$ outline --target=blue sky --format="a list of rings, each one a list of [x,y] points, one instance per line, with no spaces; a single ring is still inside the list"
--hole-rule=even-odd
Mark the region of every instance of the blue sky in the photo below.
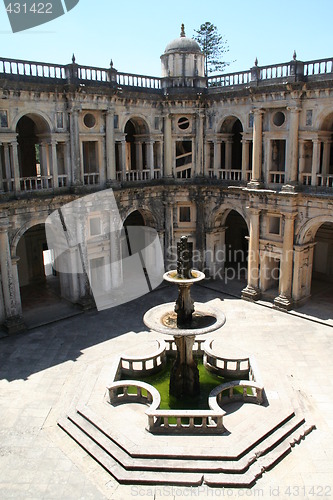
[[[19,33],[12,34],[3,1],[0,5],[0,56],[5,57],[66,64],[71,62],[72,53],[75,53],[77,64],[108,67],[111,57],[118,71],[160,76],[160,57],[169,41],[179,36],[181,23],[185,23],[186,35],[192,37],[196,28],[206,21],[212,22],[227,41],[230,49],[225,59],[232,62],[226,71],[231,72],[245,70],[251,67],[258,56],[259,66],[290,61],[295,48],[299,60],[308,60],[333,57],[333,0],[282,0],[277,1],[241,0],[237,2],[221,0],[169,0],[164,1],[138,0],[117,1],[111,0],[80,0],[78,5],[65,15],[39,27]]]

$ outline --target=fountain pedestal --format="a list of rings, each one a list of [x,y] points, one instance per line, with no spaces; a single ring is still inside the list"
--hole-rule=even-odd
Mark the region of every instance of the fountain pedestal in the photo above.
[[[197,365],[193,357],[193,347],[195,340],[195,335],[189,335],[187,336],[174,336],[175,341],[177,348],[177,358],[171,369],[169,391],[170,395],[180,398],[186,396],[195,396],[200,393],[199,372]]]

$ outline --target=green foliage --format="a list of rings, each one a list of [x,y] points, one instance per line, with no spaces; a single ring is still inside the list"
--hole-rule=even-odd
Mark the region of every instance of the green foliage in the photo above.
[[[194,30],[197,35],[193,37],[198,43],[205,56],[205,74],[216,72],[222,72],[226,66],[227,66],[231,63],[224,61],[224,56],[229,50],[226,39],[224,40],[223,36],[219,34],[216,26],[209,22],[206,22],[200,26],[199,30]]]

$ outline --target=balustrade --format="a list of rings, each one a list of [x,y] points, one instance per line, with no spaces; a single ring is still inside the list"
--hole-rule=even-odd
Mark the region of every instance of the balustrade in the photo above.
[[[263,401],[263,393],[264,389],[262,385],[254,381],[236,380],[222,384],[211,391],[209,398],[209,405],[212,409],[217,405],[220,407],[225,404],[241,400],[242,401],[255,403],[260,405]]]
[[[119,72],[112,68],[100,68],[88,66],[83,66],[76,64],[62,65],[31,61],[4,58],[0,58],[0,74],[3,74],[10,78],[17,79],[21,76],[20,80],[34,78],[61,81],[65,82],[74,78],[79,82],[85,83],[88,82],[110,85],[110,82],[115,81],[120,86],[126,86],[154,90],[162,90],[161,78],[152,76]],[[257,79],[266,81],[272,79],[284,79],[294,75],[295,65],[300,64],[305,68],[302,72],[302,77],[310,79],[318,75],[333,74],[333,58],[322,59],[303,62],[294,61],[258,67]],[[227,87],[239,85],[248,85],[251,81],[251,70],[237,72],[212,76],[207,78],[208,87]],[[111,77],[113,72],[116,77]]]
[[[99,173],[85,173],[84,176],[84,184],[87,185],[95,185],[99,184]]]
[[[217,355],[212,349],[213,340],[207,340],[204,344],[203,349],[204,353],[203,362],[206,369],[210,371],[215,372],[223,376],[230,377],[245,377],[249,376],[251,366],[249,357],[241,358],[227,358]]]
[[[153,433],[174,433],[181,432],[182,434],[187,432],[193,434],[197,434],[220,433],[224,432],[223,419],[225,413],[222,409],[218,408],[215,410],[162,410],[149,408],[146,412],[148,419],[148,430]]]
[[[283,184],[285,181],[285,172],[283,171],[271,171],[269,172],[270,176],[270,182],[276,184]]]
[[[51,189],[52,187],[52,176],[37,176],[35,177],[23,177],[19,179],[20,181],[20,187],[21,191],[31,191],[45,189]]]
[[[302,184],[306,186],[311,186],[312,178],[312,174],[310,173],[302,173],[302,177],[301,175],[302,180]]]
[[[68,184],[68,176],[66,175],[58,175],[58,186],[61,187],[66,187]]]

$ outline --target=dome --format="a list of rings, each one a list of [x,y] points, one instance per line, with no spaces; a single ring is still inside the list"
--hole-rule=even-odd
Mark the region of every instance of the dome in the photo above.
[[[202,53],[199,44],[193,39],[185,37],[184,24],[182,24],[180,37],[173,40],[166,46],[164,53],[165,54],[176,52]]]

